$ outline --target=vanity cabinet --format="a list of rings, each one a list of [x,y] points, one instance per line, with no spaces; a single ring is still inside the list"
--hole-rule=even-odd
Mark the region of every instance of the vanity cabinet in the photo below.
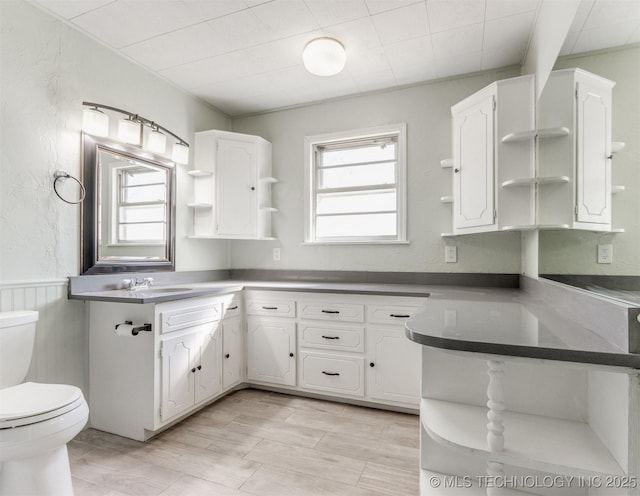
[[[208,237],[230,239],[271,239],[271,215],[275,210],[271,203],[271,185],[277,181],[271,176],[271,143],[258,136],[214,130],[195,133],[195,169],[188,172],[193,178],[193,202],[188,205],[193,211],[193,237]]]
[[[612,156],[611,119],[612,91],[615,83],[606,79],[579,69],[552,71],[538,103],[538,127],[566,128],[569,134],[564,137],[540,142],[538,150],[538,167],[540,174],[567,177],[567,182],[554,187],[539,189],[539,222],[543,224],[565,225],[569,228],[597,231],[611,231],[612,206],[611,161]]]
[[[468,97],[452,107],[453,158],[452,162],[453,182],[453,234],[462,234],[501,230],[509,226],[531,223],[534,199],[531,192],[523,191],[515,193],[511,190],[498,188],[499,183],[508,175],[530,176],[534,168],[534,150],[532,141],[523,142],[518,146],[509,146],[501,139],[508,134],[532,128],[535,123],[535,96],[533,75],[498,81]]]

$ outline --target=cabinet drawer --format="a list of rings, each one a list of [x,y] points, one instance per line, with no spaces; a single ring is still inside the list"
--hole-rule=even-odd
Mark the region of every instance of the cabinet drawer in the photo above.
[[[303,347],[309,347],[356,352],[364,352],[364,328],[360,327],[352,327],[302,323],[299,327],[300,337],[300,345]]]
[[[405,320],[416,312],[419,308],[418,306],[398,305],[369,305],[367,308],[367,315],[368,321],[372,323],[387,324],[404,325]]]
[[[220,320],[222,313],[222,303],[210,303],[210,304],[164,311],[160,313],[161,334],[166,333],[214,321]]]
[[[325,391],[364,397],[364,358],[316,354],[305,352],[300,352],[301,378],[301,387],[308,389]]]
[[[229,302],[225,302],[223,305],[223,318],[225,319],[240,316],[243,314],[243,305],[240,297],[235,297]]]
[[[246,304],[247,306],[247,314],[250,315],[270,316],[287,317],[292,318],[296,316],[296,304],[294,300],[283,300],[249,299]]]
[[[300,317],[304,319],[325,320],[349,322],[364,322],[364,305],[360,304],[349,304],[329,302],[308,302],[302,301],[300,304]]]

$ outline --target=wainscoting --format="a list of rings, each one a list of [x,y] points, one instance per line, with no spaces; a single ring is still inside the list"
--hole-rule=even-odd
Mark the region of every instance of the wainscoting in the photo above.
[[[59,383],[70,384],[80,387],[86,396],[88,392],[88,305],[81,301],[67,299],[67,280],[55,280],[53,281],[37,281],[0,283],[0,311],[35,310],[39,311],[39,318],[32,360],[26,380],[45,383]]]

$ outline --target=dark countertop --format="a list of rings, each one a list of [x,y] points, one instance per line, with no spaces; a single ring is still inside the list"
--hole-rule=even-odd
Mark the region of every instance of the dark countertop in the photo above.
[[[522,290],[479,290],[469,289],[464,291],[434,291],[419,312],[406,321],[406,335],[413,341],[430,347],[453,351],[581,363],[620,367],[640,368],[640,355],[617,346],[602,336],[602,329],[591,329],[564,316],[544,302],[535,299]]]

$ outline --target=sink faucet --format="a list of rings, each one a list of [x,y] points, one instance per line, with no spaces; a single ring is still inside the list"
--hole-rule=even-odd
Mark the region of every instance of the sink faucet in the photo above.
[[[154,281],[152,277],[140,278],[136,277],[135,279],[123,279],[122,282],[124,289],[131,291],[146,289],[153,285],[153,281]]]

